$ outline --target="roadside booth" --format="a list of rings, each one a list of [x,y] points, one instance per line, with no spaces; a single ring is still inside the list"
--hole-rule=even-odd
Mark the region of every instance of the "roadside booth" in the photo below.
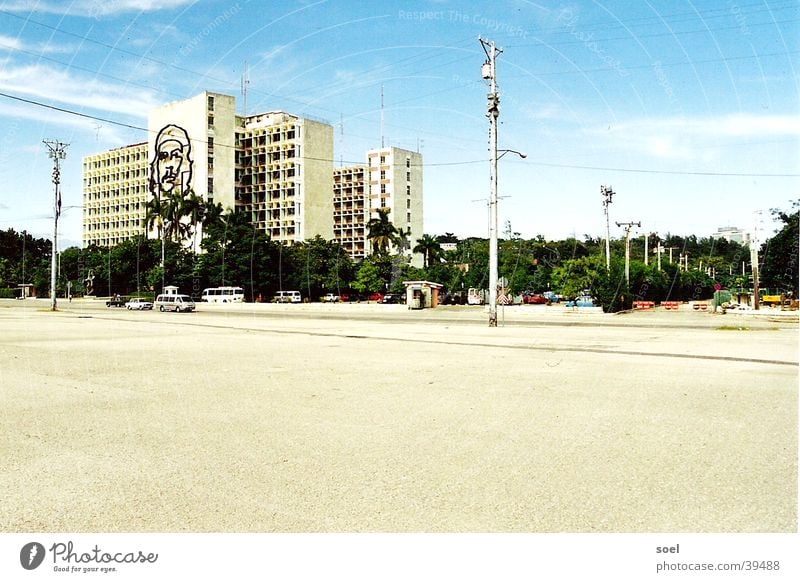
[[[163,289],[163,294],[168,295],[177,295],[178,293],[178,289],[180,289],[176,286],[165,286]]]
[[[406,288],[406,303],[409,309],[413,309],[434,308],[439,305],[440,299],[440,295],[443,285],[427,281],[403,281]]]

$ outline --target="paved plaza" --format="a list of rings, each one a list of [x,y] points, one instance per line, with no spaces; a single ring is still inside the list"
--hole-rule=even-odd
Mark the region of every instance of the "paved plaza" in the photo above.
[[[195,314],[106,309],[100,301],[60,302],[58,313],[49,312],[47,301],[0,301],[0,523],[2,532],[793,532],[797,530],[798,390],[798,318],[684,312],[611,315],[572,312],[556,306],[517,306],[501,311],[501,327],[490,329],[482,307],[449,307],[414,312],[397,305],[201,305]]]

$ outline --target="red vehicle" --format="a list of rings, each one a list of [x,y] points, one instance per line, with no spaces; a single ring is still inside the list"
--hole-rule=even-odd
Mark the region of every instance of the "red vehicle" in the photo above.
[[[547,298],[540,294],[524,294],[523,299],[524,303],[529,304],[546,304],[550,301]]]
[[[384,294],[376,292],[369,295],[368,298],[369,301],[375,301],[380,302],[384,299]]]

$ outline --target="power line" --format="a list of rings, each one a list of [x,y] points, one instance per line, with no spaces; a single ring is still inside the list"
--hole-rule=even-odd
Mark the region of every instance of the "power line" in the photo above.
[[[603,167],[543,162],[538,162],[527,159],[523,161],[511,162],[519,164],[528,164],[547,167],[615,172],[679,175],[712,176],[727,177],[772,177],[789,178],[800,177],[800,174],[743,173],[706,172],[694,171],[696,172],[632,168]],[[0,96],[25,103],[71,115],[94,120],[148,133],[157,133],[146,128],[71,110],[0,92]],[[479,164],[487,164],[487,159],[434,163],[423,163],[422,167],[440,167]],[[319,158],[304,156],[304,159],[327,162],[335,162],[335,159]],[[235,146],[218,142],[217,146],[236,150]],[[345,163],[355,165],[362,164],[364,160],[354,161],[346,160]],[[206,144],[203,140],[192,139],[191,141],[200,144]]]

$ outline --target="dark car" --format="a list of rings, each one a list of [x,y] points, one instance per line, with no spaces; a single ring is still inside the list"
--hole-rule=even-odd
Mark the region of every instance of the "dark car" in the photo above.
[[[399,294],[386,294],[380,301],[381,303],[386,304],[399,304],[404,302],[403,299],[405,298]]]
[[[125,307],[128,300],[128,298],[117,295],[113,295],[106,303],[106,307]]]

